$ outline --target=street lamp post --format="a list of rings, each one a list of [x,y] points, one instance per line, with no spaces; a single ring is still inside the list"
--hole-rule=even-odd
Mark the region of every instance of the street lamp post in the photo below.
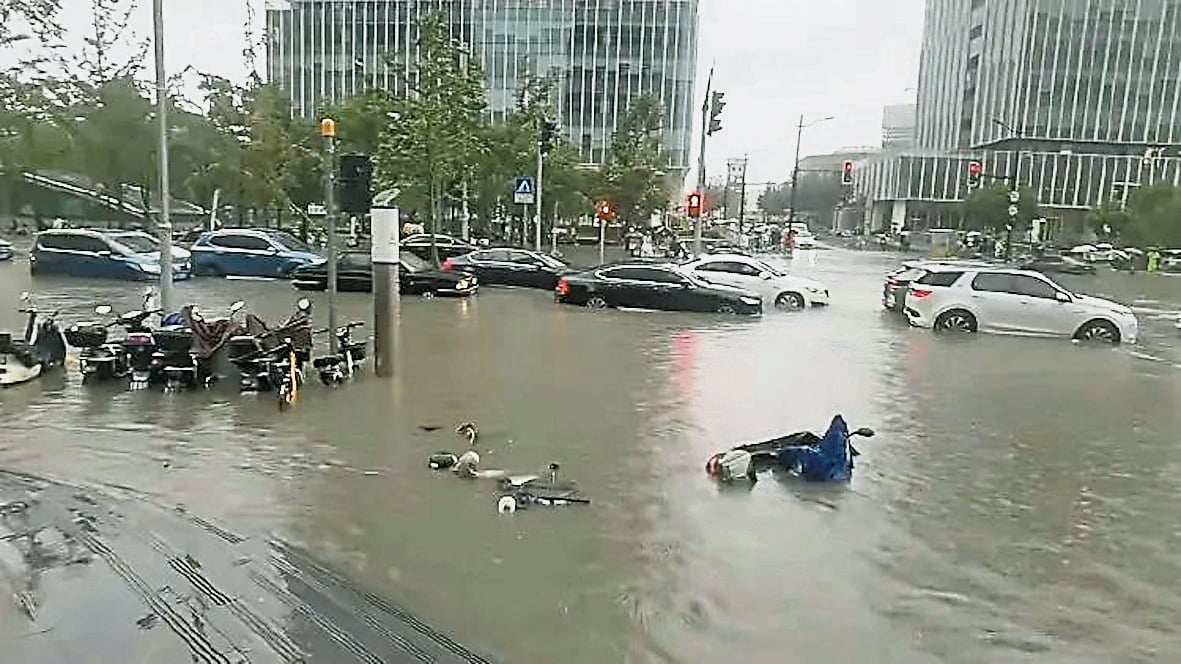
[[[833,120],[835,116],[828,116],[805,125],[804,119],[804,115],[801,114],[797,129],[797,138],[790,196],[790,205],[791,209],[789,217],[789,230],[796,219],[796,201],[798,182],[802,135],[804,129],[826,121]]]
[[[158,161],[160,200],[160,213],[158,223],[158,234],[161,246],[160,257],[160,309],[167,313],[173,311],[172,230],[170,214],[169,165],[168,160],[167,81],[164,62],[163,27],[163,0],[153,0],[154,54],[155,58],[158,132]]]

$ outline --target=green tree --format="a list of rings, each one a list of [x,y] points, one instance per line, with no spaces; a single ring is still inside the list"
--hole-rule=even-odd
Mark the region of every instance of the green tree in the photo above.
[[[410,83],[411,94],[392,103],[393,122],[382,132],[376,156],[377,180],[382,188],[398,188],[403,209],[427,212],[433,233],[441,230],[443,195],[469,178],[477,161],[484,152],[483,112],[486,105],[484,80],[479,67],[458,43],[450,39],[446,22],[440,13],[430,13],[419,22],[416,55]],[[437,250],[433,254],[437,263]]]
[[[1172,247],[1181,246],[1181,189],[1168,184],[1160,184],[1141,188],[1133,192],[1128,200],[1127,209],[1132,218],[1132,223],[1125,230],[1124,242],[1153,246]]]
[[[783,183],[782,184],[772,185],[763,191],[758,200],[758,207],[770,215],[786,215],[790,207],[790,203],[791,183]]]
[[[645,221],[654,212],[666,208],[669,198],[669,188],[665,170],[668,162],[662,135],[662,107],[655,97],[646,95],[634,100],[619,124],[612,141],[610,158],[604,170],[602,194],[614,204],[618,217],[625,222],[634,223]]]
[[[1134,218],[1119,202],[1108,200],[1098,207],[1088,212],[1085,217],[1085,223],[1099,238],[1109,241],[1120,239],[1128,241],[1138,233],[1139,229],[1134,227]]]
[[[998,183],[994,185],[976,190],[960,205],[967,227],[973,230],[984,230],[1003,231],[1010,222],[1008,211],[1010,205],[1008,185]],[[1019,189],[1020,197],[1014,231],[1020,231],[1029,227],[1032,220],[1037,217],[1039,209],[1035,191],[1023,187]]]
[[[62,35],[62,29],[57,20],[61,4],[60,0],[0,0],[0,47],[8,47],[15,43],[35,37],[43,43],[54,41]]]

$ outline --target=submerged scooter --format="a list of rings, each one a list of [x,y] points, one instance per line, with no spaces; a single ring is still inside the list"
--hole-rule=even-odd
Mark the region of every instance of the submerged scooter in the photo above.
[[[337,387],[347,379],[351,379],[362,366],[365,358],[367,345],[365,341],[352,341],[352,329],[363,326],[364,322],[354,321],[335,330],[338,352],[335,354],[317,358],[313,362],[313,366],[318,370],[320,379],[323,384],[330,387]]]
[[[738,446],[728,451],[713,455],[706,463],[706,473],[726,484],[741,480],[757,481],[757,472],[772,469],[789,472],[807,481],[818,482],[847,482],[851,477],[854,465],[853,459],[861,453],[850,443],[853,436],[873,437],[873,429],[863,428],[850,432],[843,417],[837,414],[823,437],[805,431],[761,442]]]
[[[272,365],[281,360],[279,350],[287,339],[291,339],[296,368],[300,371],[310,356],[312,343],[311,322],[312,303],[306,298],[302,298],[296,302],[296,311],[279,327],[271,329],[259,318],[252,314],[247,314],[245,334],[233,336],[227,344],[226,348],[229,359],[238,370],[240,392],[266,392],[275,390],[276,384],[273,380]]]
[[[245,306],[245,302],[239,300],[232,304],[227,317],[207,321],[193,304],[182,308],[178,318],[174,314],[165,318],[165,326],[156,332],[155,336],[159,349],[158,353],[162,366],[166,392],[174,392],[186,389],[209,388],[220,379],[215,360],[227,341],[241,331],[242,325],[232,317]],[[181,321],[184,325],[175,325]]]
[[[27,382],[37,378],[46,372],[62,366],[66,356],[66,342],[56,323],[57,312],[41,316],[31,302],[31,295],[26,292],[21,294],[21,301],[27,304],[18,311],[28,316],[23,340],[14,340],[10,333],[0,332],[0,388]]]

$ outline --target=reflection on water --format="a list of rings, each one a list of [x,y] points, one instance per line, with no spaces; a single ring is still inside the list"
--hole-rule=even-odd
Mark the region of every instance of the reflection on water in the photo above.
[[[1178,493],[1176,431],[1181,429],[1181,357],[1169,320],[1141,312],[1145,340],[1135,349],[1093,349],[1064,342],[996,337],[936,339],[879,311],[880,276],[891,263],[883,256],[803,251],[790,268],[828,282],[835,303],[827,309],[745,320],[556,308],[547,293],[486,289],[474,301],[405,300],[397,380],[387,383],[368,377],[334,391],[310,384],[296,408],[280,415],[272,399],[219,391],[176,395],[82,386],[60,377],[0,393],[0,463],[62,477],[130,486],[247,530],[281,532],[467,641],[519,662],[696,661],[1151,661],[1181,650],[1173,625],[1181,615],[1181,557],[1170,498]],[[879,433],[865,444],[850,487],[814,487],[769,477],[752,489],[721,491],[705,478],[701,464],[715,450],[789,431],[823,428],[835,411]],[[454,425],[477,421],[484,466],[534,472],[554,461],[593,498],[589,507],[497,515],[493,487],[426,470],[429,453],[460,448]],[[213,312],[240,298],[266,319],[284,319],[298,296],[280,282],[198,280],[178,285],[178,296]],[[35,285],[42,308],[61,307],[63,321],[80,320],[101,300],[120,308],[138,304],[139,286],[38,279]],[[1069,286],[1135,303],[1138,310],[1177,311],[1181,295],[1148,275],[1106,275]],[[13,324],[13,303],[28,279],[18,265],[0,266],[0,323]],[[368,295],[341,295],[342,319],[371,320]],[[326,316],[324,295],[316,294],[317,316]]]

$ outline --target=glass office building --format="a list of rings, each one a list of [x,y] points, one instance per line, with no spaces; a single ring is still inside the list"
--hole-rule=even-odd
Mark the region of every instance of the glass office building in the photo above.
[[[1132,190],[1156,183],[1181,184],[1181,0],[927,0],[920,69],[915,149],[903,154],[868,160],[857,168],[855,187],[867,202],[866,226],[874,230],[912,218],[913,209],[938,210],[940,225],[956,220],[957,204],[971,194],[966,178],[969,160],[982,161],[985,174],[1015,180],[1037,192],[1039,203],[1049,216],[1070,217],[1108,201],[1125,201]]]
[[[615,128],[633,99],[646,94],[659,98],[665,111],[665,135],[672,169],[683,171],[689,165],[697,52],[698,0],[287,0],[268,4],[268,79],[288,90],[295,112],[310,117],[328,100],[338,100],[375,86],[401,92],[414,57],[415,27],[418,18],[429,11],[441,11],[447,16],[452,35],[466,46],[485,69],[491,120],[500,120],[515,104],[521,86],[531,76],[547,77],[555,84],[554,104],[564,134],[579,148],[583,163],[603,163]]]

